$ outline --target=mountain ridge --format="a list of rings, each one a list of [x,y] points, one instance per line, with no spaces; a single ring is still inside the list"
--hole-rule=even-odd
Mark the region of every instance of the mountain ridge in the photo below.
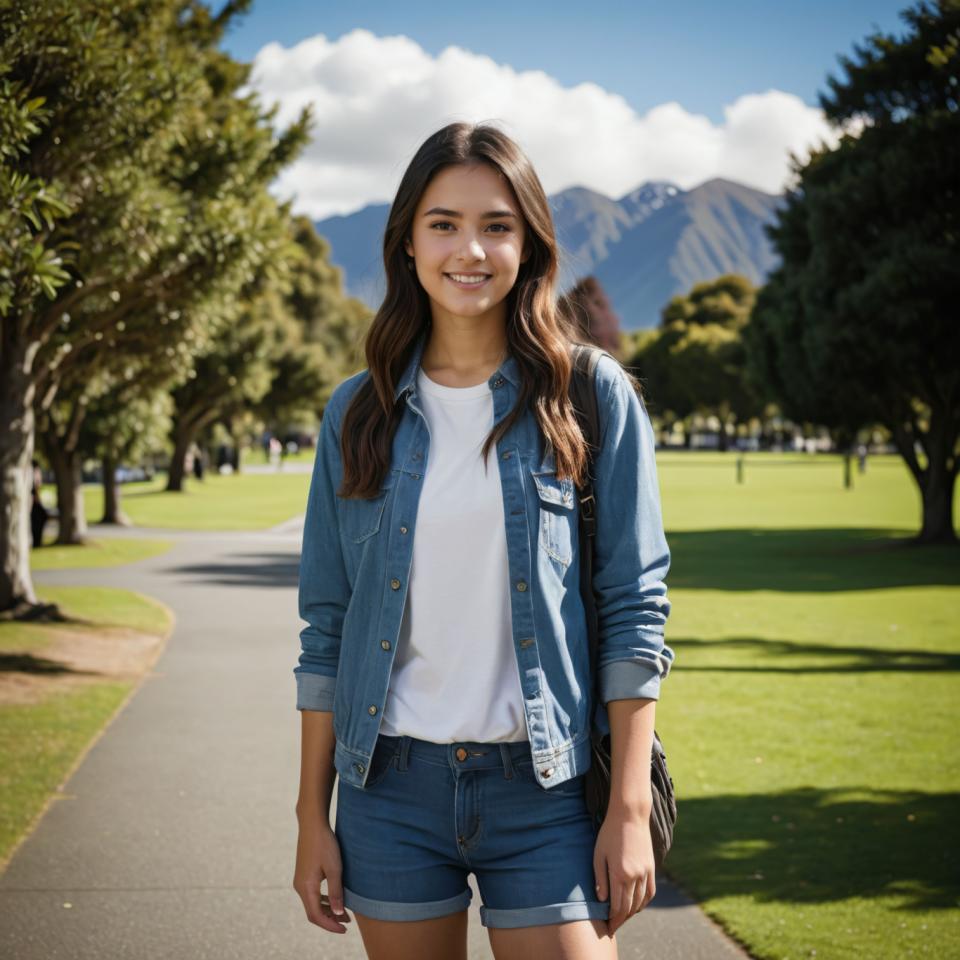
[[[625,331],[657,326],[661,311],[673,295],[686,293],[695,284],[726,273],[740,273],[759,286],[780,261],[762,227],[771,222],[784,198],[726,178],[716,177],[686,191],[667,179],[645,181],[616,200],[583,185],[573,185],[549,196],[560,252],[559,292],[566,292],[585,276],[594,276],[608,297]],[[346,291],[376,309],[384,296],[381,240],[390,203],[370,204],[352,214],[334,216],[315,222],[316,229],[331,242],[331,260],[343,269]]]

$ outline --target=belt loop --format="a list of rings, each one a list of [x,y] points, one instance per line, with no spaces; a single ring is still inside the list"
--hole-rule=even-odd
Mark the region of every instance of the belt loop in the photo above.
[[[499,742],[499,746],[504,768],[504,778],[509,780],[513,778],[514,771],[509,744],[506,742]]]
[[[409,735],[401,735],[401,739],[399,751],[399,759],[397,767],[398,771],[405,772],[407,768],[411,739]]]

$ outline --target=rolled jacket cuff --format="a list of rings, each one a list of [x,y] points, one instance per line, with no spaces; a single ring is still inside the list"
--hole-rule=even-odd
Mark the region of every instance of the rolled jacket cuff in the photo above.
[[[599,680],[601,698],[604,703],[615,700],[643,698],[648,699],[659,699],[661,682],[661,676],[657,668],[648,663],[635,660],[625,660],[610,662],[600,669]]]
[[[296,709],[300,710],[327,711],[332,712],[334,708],[334,700],[336,685],[336,677],[330,677],[319,674],[304,672],[296,672],[297,697],[296,704]]]

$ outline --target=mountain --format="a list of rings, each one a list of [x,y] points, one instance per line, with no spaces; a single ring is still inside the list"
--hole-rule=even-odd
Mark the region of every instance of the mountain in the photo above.
[[[779,261],[762,227],[771,222],[784,198],[718,177],[686,191],[667,181],[649,181],[617,200],[577,185],[549,197],[560,249],[560,291],[565,292],[586,276],[594,276],[608,297],[625,331],[657,326],[661,311],[673,295],[686,293],[694,284],[727,273],[739,273],[759,285]],[[315,228],[332,243],[332,261],[344,269],[346,290],[376,309],[384,294],[381,242],[390,204],[375,204],[352,214],[318,221]]]

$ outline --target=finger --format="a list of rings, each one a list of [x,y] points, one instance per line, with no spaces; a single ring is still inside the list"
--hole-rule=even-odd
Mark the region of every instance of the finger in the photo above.
[[[332,932],[345,933],[347,929],[333,917],[324,906],[319,880],[304,884],[304,891],[301,896],[305,906],[308,920],[324,929]]]
[[[598,901],[606,901],[608,896],[608,892],[606,864],[602,857],[595,856],[594,861],[594,871],[596,883],[595,888]]]
[[[342,877],[340,871],[331,871],[327,876],[327,890],[331,906],[335,913],[340,914],[344,913],[343,898]]]
[[[647,884],[645,877],[641,877],[636,883],[633,892],[632,902],[630,910],[630,917],[641,911],[645,905],[645,897]]]
[[[645,908],[654,898],[656,893],[655,875],[653,871],[648,874],[646,888],[646,895],[641,909]]]
[[[326,894],[321,894],[321,906],[325,913],[332,916],[336,913],[336,918],[342,922],[350,922],[352,919],[345,909],[341,908],[341,911],[335,911],[332,907],[329,899]]]
[[[624,920],[628,919],[633,915],[635,906],[640,896],[642,896],[642,891],[638,892],[640,885],[637,880],[631,880],[626,883],[624,890]]]
[[[610,877],[609,881],[610,885],[611,898],[610,907],[612,915],[619,919],[623,916],[623,906],[624,891],[621,883]]]

